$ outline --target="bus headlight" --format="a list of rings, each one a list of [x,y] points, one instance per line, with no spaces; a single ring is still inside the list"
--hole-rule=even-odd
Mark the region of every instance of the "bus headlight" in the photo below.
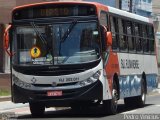
[[[22,81],[17,77],[14,75],[12,77],[13,82],[18,86],[22,88],[31,88],[33,86],[29,83],[27,83]]]
[[[101,74],[100,70],[98,71],[90,77],[87,79],[83,81],[78,82],[77,84],[81,86],[86,86],[91,84],[97,81],[99,78]]]
[[[101,71],[100,70],[96,72],[93,76],[93,78],[98,80],[101,74]]]

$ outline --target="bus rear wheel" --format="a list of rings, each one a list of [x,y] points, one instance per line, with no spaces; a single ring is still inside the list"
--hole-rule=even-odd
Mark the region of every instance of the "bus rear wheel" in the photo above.
[[[124,102],[127,107],[143,107],[145,105],[146,97],[146,85],[144,81],[144,79],[142,79],[141,82],[141,95],[139,96],[127,98],[124,99]]]
[[[41,103],[35,102],[30,102],[29,105],[30,107],[30,111],[32,115],[32,117],[42,117],[44,115],[45,109],[45,105]]]

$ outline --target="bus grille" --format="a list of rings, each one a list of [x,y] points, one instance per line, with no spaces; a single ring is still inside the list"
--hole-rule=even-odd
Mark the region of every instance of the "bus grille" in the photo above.
[[[65,86],[75,85],[77,82],[70,82],[72,83],[67,83],[57,84],[56,87]],[[34,85],[36,87],[55,87],[51,85],[53,84],[31,84]]]

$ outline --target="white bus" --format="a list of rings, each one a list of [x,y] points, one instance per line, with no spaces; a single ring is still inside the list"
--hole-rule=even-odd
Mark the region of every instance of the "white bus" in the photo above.
[[[5,39],[5,48],[11,57],[11,63],[12,101],[15,103],[29,103],[31,112],[33,116],[43,115],[45,111],[45,107],[69,106],[73,109],[80,109],[95,105],[102,105],[105,112],[111,114],[116,114],[118,101],[120,99],[124,99],[125,104],[129,106],[133,105],[137,107],[141,107],[145,104],[146,94],[157,87],[157,78],[158,72],[156,50],[156,44],[154,34],[153,23],[147,18],[93,2],[45,2],[41,3],[33,4],[16,7],[12,13],[12,24],[6,29],[4,37]]]

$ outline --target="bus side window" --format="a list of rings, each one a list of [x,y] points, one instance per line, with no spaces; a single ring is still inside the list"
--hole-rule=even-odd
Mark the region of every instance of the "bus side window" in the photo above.
[[[102,25],[103,27],[104,25],[107,29],[108,31],[108,21],[107,17],[108,19],[108,14],[106,12],[102,11],[101,10],[100,19],[100,23],[102,26],[101,25],[101,35],[102,43],[102,47],[103,51],[105,51],[107,46],[106,45],[106,41],[104,37],[105,35],[106,34],[102,32],[104,32],[103,29]]]
[[[117,23],[117,19],[114,17],[110,16],[110,22],[112,35],[112,40],[113,40],[112,44],[112,48],[113,50],[117,50],[118,48],[118,44],[117,33],[117,29],[116,29],[118,24]]]
[[[126,29],[125,27],[125,23],[124,19],[123,21],[120,19],[118,19],[118,26],[119,36],[120,50],[123,51],[127,51],[128,48],[128,44],[125,33]]]
[[[143,41],[143,51],[146,53],[150,52],[149,51],[149,39],[147,39],[148,30],[146,29],[148,29],[146,25],[142,25],[142,29]]]
[[[149,25],[148,28],[148,34],[149,32],[148,36],[149,38],[154,39],[154,30],[153,26]]]
[[[137,52],[142,52],[142,40],[140,34],[141,36],[141,28],[139,24],[135,23],[134,26],[135,35],[136,43],[136,48]]]
[[[126,24],[127,29],[127,33],[128,43],[129,51],[134,51],[135,49],[135,41],[133,37],[131,36],[133,35],[132,22],[131,21],[127,21]]]
[[[100,19],[100,24],[106,26],[106,29],[108,25],[107,22],[108,24],[107,16],[108,18],[108,14],[106,12],[102,11],[101,10]]]
[[[149,49],[151,53],[154,53],[155,51],[155,47],[154,49],[155,45],[154,32],[153,26],[148,26],[148,31],[149,45]]]

